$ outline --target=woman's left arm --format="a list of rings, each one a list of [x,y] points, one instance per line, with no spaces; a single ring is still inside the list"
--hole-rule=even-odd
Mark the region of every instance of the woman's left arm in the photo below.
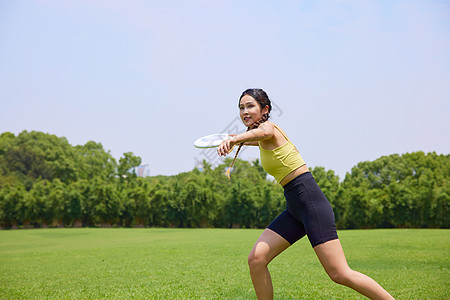
[[[259,127],[235,136],[222,142],[217,151],[220,156],[226,156],[230,150],[234,145],[249,142],[256,142],[269,139],[273,137],[274,131],[274,126],[269,122],[263,122]]]
[[[244,142],[243,144],[246,146],[259,146],[259,142],[257,141],[253,141],[251,142]],[[229,135],[233,137],[237,135],[235,134],[231,134]]]

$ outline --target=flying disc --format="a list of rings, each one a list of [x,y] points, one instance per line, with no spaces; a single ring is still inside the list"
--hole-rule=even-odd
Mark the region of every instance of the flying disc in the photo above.
[[[221,143],[223,141],[229,138],[231,138],[231,135],[224,133],[220,133],[222,134],[213,134],[205,136],[199,138],[194,142],[194,146],[198,148],[211,148],[218,147]]]

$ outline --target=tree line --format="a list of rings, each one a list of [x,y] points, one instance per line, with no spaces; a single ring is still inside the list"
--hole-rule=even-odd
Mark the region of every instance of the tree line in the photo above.
[[[282,187],[268,178],[259,161],[250,162],[237,159],[230,180],[224,175],[230,159],[214,168],[204,160],[201,172],[198,168],[172,176],[137,177],[132,168],[140,165],[142,159],[130,152],[126,153],[117,161],[98,143],[91,141],[83,145],[71,146],[65,138],[36,131],[24,131],[17,135],[7,132],[0,135],[0,228],[64,227],[96,226],[149,227],[203,227],[264,228],[286,207]],[[319,167],[311,168],[311,172],[333,207],[338,228],[392,228],[415,227],[449,228],[450,222],[448,207],[450,196],[449,176],[450,172],[450,156],[433,152],[426,154],[420,151],[401,155],[395,154],[381,157],[373,161],[360,162],[349,171],[341,182],[334,171]]]

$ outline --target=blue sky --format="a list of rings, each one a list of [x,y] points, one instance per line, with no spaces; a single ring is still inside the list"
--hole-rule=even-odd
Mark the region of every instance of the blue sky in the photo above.
[[[100,142],[117,160],[125,152],[132,152],[149,165],[151,175],[171,175],[193,170],[196,160],[206,158],[206,154],[191,146],[196,137],[228,130],[246,129],[236,121],[238,99],[242,91],[250,87],[264,88],[278,109],[271,119],[283,128],[297,147],[308,165],[332,169],[342,178],[360,161],[373,160],[384,155],[417,151],[450,153],[450,1],[298,1],[294,0],[236,1],[203,0],[169,1],[136,1],[70,0],[14,1],[0,0],[0,132],[42,131],[66,137],[72,145],[84,144],[90,140]],[[248,147],[240,157],[246,159],[259,157],[258,148]]]

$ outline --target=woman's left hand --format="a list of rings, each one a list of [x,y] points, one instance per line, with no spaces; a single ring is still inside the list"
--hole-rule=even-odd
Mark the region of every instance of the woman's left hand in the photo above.
[[[219,156],[225,156],[229,153],[236,143],[234,140],[234,137],[232,137],[232,138],[224,140],[219,146],[217,150]]]

